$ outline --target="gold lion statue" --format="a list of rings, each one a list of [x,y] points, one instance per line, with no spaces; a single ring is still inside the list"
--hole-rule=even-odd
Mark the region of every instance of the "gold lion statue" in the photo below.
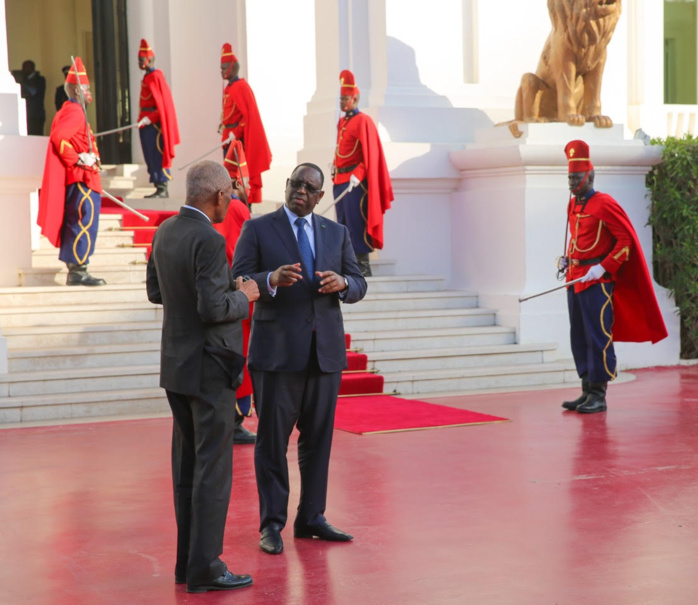
[[[546,42],[535,74],[529,73],[523,75],[516,99],[515,120],[509,127],[516,136],[521,136],[516,121],[531,122],[564,122],[578,126],[591,121],[598,127],[607,128],[614,125],[610,117],[602,115],[600,98],[602,78],[607,56],[607,46],[619,20],[622,8],[621,0],[548,0],[548,8],[552,23],[552,30]]]

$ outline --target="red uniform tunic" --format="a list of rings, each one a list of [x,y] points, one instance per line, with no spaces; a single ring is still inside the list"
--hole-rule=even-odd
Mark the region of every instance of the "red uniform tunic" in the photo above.
[[[578,293],[601,281],[615,281],[613,307],[614,311],[613,340],[619,342],[657,342],[667,336],[667,331],[655,296],[651,278],[649,274],[643,252],[632,224],[621,206],[610,195],[595,192],[584,205],[576,203],[576,197],[569,201],[568,216],[571,239],[567,252],[570,263],[567,273],[567,281],[583,277],[594,264],[601,264],[610,276],[594,281],[573,284],[574,291]],[[574,262],[586,260],[589,264],[579,265]]]
[[[158,70],[153,70],[146,73],[142,81],[139,103],[139,110],[138,121],[147,116],[154,125],[159,125],[163,136],[162,161],[162,168],[169,169],[175,156],[175,146],[180,143],[180,138],[177,119],[171,92],[162,72]]]
[[[79,182],[85,183],[92,191],[102,194],[101,180],[98,164],[88,167],[78,166],[79,154],[90,152],[88,136],[92,141],[92,151],[99,157],[97,145],[91,129],[87,126],[83,109],[79,103],[67,100],[55,116],[51,128],[39,201],[38,223],[43,233],[56,248],[60,245],[60,234],[64,213],[66,186]]]
[[[368,235],[372,238],[373,247],[383,249],[383,214],[389,209],[394,198],[390,178],[381,143],[373,120],[364,113],[358,113],[340,118],[337,127],[337,142],[335,152],[333,181],[335,185],[347,183],[353,173],[359,181],[367,180],[368,208],[366,220]]]
[[[261,174],[269,169],[272,157],[268,142],[254,94],[248,83],[243,78],[239,78],[225,87],[223,95],[223,106],[221,118],[222,141],[226,141],[232,131],[235,138],[242,141],[248,165],[251,187],[249,203],[258,203],[262,201],[261,194],[262,181]]]

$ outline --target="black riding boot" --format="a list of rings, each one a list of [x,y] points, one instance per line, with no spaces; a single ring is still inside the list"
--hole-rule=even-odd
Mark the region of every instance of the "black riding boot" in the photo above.
[[[67,276],[66,285],[71,286],[81,285],[84,286],[97,286],[106,285],[106,281],[101,278],[96,278],[90,275],[87,271],[87,264],[80,265],[72,263],[66,263],[69,272]]]
[[[357,254],[356,256],[361,272],[364,277],[368,277],[372,276],[372,274],[369,262],[369,253],[364,253],[362,254]]]
[[[156,188],[155,192],[149,195],[143,196],[146,198],[169,198],[168,190],[168,186],[166,182],[164,183],[155,183]]]
[[[606,382],[597,383],[591,382],[588,399],[576,408],[577,412],[586,414],[602,412],[607,410],[606,396],[607,384]]]
[[[586,373],[581,379],[582,389],[582,394],[576,399],[571,401],[567,401],[563,402],[562,407],[568,410],[572,411],[576,409],[579,405],[585,402],[589,394],[590,384],[588,380]]]

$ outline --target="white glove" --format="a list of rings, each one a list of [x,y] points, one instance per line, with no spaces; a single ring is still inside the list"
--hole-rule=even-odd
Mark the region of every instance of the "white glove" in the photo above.
[[[85,167],[90,167],[97,163],[97,158],[96,154],[92,153],[83,152],[78,154],[79,158],[78,164]]]
[[[581,281],[583,283],[600,279],[606,271],[604,267],[600,264],[592,266],[588,271]]]
[[[138,128],[142,128],[145,126],[153,124],[149,117],[145,116],[145,117],[141,119],[138,123]]]
[[[354,188],[360,184],[360,181],[353,173],[350,177],[348,190],[349,192],[353,190]]]
[[[568,258],[565,256],[561,256],[557,258],[557,267],[558,271],[562,272],[566,270],[568,268],[569,264]]]

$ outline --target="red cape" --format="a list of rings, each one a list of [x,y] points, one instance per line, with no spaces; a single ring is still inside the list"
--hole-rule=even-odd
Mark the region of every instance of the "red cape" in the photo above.
[[[43,235],[49,240],[54,247],[60,247],[60,237],[64,214],[67,176],[67,170],[60,158],[54,146],[54,135],[61,138],[71,139],[74,133],[85,132],[85,114],[80,104],[66,101],[62,107],[56,114],[52,123],[47,151],[41,188],[39,192],[39,205],[37,223],[40,227]],[[97,177],[94,183],[89,184],[101,194],[101,186]]]
[[[270,169],[272,156],[254,94],[247,81],[241,78],[228,87],[237,105],[244,116],[243,136],[245,152],[250,176],[254,177]]]
[[[628,259],[613,276],[615,283],[613,299],[614,314],[613,337],[615,342],[642,342],[649,341],[655,343],[667,337],[668,333],[656,299],[651,277],[648,270],[643,251],[631,222],[624,210],[610,195],[596,192],[586,203],[584,212],[608,224],[616,224],[632,235],[633,245]]]
[[[367,231],[370,236],[374,248],[382,250],[384,241],[383,234],[383,215],[391,207],[391,203],[394,199],[390,176],[376,126],[370,117],[361,112],[356,115],[354,119],[360,119],[358,134],[366,167],[366,177],[368,184],[368,204]]]
[[[232,199],[225,217],[222,223],[214,224],[214,228],[225,237],[226,243],[226,254],[229,262],[232,268],[232,263],[235,246],[240,235],[243,223],[250,218],[250,213],[245,203],[237,199]],[[252,383],[247,368],[247,364],[245,364],[243,376],[243,382],[236,392],[236,397],[239,398],[252,394]],[[251,325],[251,319],[246,319],[242,321],[243,331],[243,353],[247,358]],[[249,318],[251,318],[253,313],[253,305],[251,302]]]
[[[145,75],[144,79],[152,93],[160,118],[160,124],[162,129],[163,141],[163,168],[170,169],[175,155],[175,146],[180,143],[180,138],[177,119],[173,100],[170,89],[161,71],[156,69]]]

